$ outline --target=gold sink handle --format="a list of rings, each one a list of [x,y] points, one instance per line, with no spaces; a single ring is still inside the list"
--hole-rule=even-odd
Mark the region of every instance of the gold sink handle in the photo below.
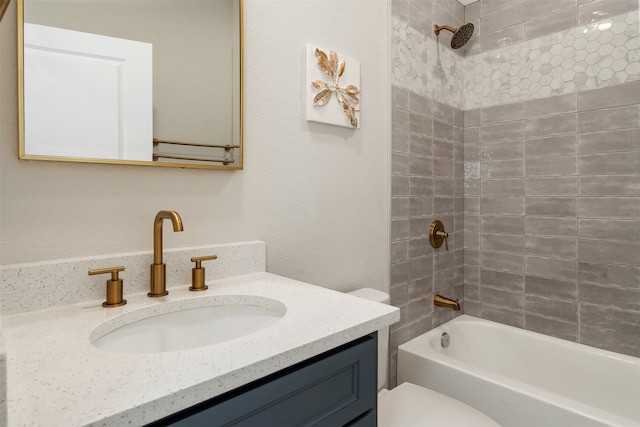
[[[119,278],[119,272],[124,271],[126,267],[122,266],[114,267],[91,270],[88,272],[89,276],[111,273],[111,280],[106,280],[106,301],[101,305],[104,307],[111,308],[125,305],[127,301],[123,299],[123,280]]]
[[[434,220],[431,225],[429,231],[429,237],[432,247],[437,248],[441,247],[444,240],[447,253],[449,251],[448,244],[448,240],[449,234],[445,231],[443,223],[439,220]]]
[[[214,260],[218,258],[215,254],[211,256],[195,257],[191,258],[191,261],[196,263],[195,268],[192,268],[192,286],[188,288],[191,291],[203,291],[209,288],[205,283],[205,268],[201,264],[202,261]]]

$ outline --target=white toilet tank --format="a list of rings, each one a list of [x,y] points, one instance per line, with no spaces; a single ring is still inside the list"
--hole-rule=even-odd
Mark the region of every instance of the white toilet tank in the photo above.
[[[386,384],[388,364],[389,329],[389,326],[378,330],[378,391],[384,388]],[[361,288],[348,293],[349,294],[366,299],[385,304],[390,304],[390,297],[387,293],[371,288]]]

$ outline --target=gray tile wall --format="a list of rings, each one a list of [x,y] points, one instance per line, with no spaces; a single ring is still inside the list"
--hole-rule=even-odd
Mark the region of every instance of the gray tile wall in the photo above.
[[[464,220],[464,309],[466,313],[558,337],[640,357],[640,81],[610,87],[506,105],[465,111],[464,128],[465,189]]]
[[[391,327],[391,386],[395,385],[397,346],[453,318],[453,311],[434,307],[433,298],[435,294],[461,299],[463,295],[464,273],[463,231],[464,223],[463,205],[464,199],[463,115],[462,111],[395,86],[392,89],[392,153],[391,250],[391,280],[390,291],[392,304],[401,308],[401,321]],[[440,219],[449,233],[449,252],[445,252],[445,246],[435,249],[431,247],[428,236],[428,229],[433,219]]]
[[[448,297],[462,298],[464,285],[463,214],[464,196],[463,111],[446,104],[444,100],[437,101],[397,86],[392,86],[392,146],[391,265],[390,291],[392,304],[401,309],[401,321],[390,328],[390,387],[396,386],[397,346],[453,318],[453,311],[433,306],[433,294],[440,293]],[[464,22],[464,7],[455,0],[391,0],[393,18],[402,20],[426,37],[435,38],[433,24],[459,26]],[[440,218],[449,234],[449,253],[444,246],[435,250],[429,243],[428,232],[431,221]],[[437,43],[449,49],[451,33],[441,32]],[[424,57],[424,61],[437,61],[437,58]],[[426,76],[432,80],[438,76]]]
[[[623,14],[638,9],[638,0],[500,0],[481,0],[465,7],[466,22],[472,22],[475,26],[474,36],[465,47],[465,53],[469,55],[487,51],[515,44],[560,31],[602,20],[612,16]]]

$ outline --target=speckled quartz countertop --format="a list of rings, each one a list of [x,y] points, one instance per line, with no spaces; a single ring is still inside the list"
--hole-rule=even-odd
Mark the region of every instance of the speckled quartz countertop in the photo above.
[[[399,309],[268,273],[256,273],[208,282],[209,290],[205,292],[189,292],[186,286],[171,289],[168,296],[156,299],[148,298],[145,293],[126,295],[127,305],[112,309],[101,308],[101,301],[96,301],[2,317],[7,362],[9,426],[98,426],[143,425],[263,377],[398,321],[400,316]],[[190,350],[150,354],[125,354],[105,352],[93,346],[89,338],[96,327],[133,311],[145,308],[161,314],[163,302],[183,300],[185,307],[201,305],[202,298],[214,299],[219,295],[255,295],[278,300],[286,306],[286,313],[282,319],[267,328],[241,338]]]

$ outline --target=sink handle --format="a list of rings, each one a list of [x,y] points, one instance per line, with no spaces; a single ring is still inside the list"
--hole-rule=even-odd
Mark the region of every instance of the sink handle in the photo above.
[[[111,280],[106,280],[106,301],[102,303],[102,306],[108,308],[118,307],[126,304],[127,301],[123,299],[123,280],[119,278],[119,272],[124,271],[126,267],[122,266],[112,267],[87,271],[90,276],[111,273]]]
[[[192,268],[192,286],[188,289],[191,291],[203,291],[209,288],[205,283],[205,268],[201,264],[202,261],[214,260],[218,258],[215,254],[210,256],[196,257],[191,258],[191,261],[196,263],[195,268]]]

